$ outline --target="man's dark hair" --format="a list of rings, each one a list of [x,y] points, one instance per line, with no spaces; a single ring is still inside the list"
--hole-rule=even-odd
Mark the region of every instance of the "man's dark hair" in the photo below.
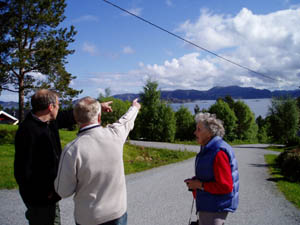
[[[42,90],[38,90],[31,98],[31,102],[32,110],[34,113],[39,111],[47,109],[50,104],[56,105],[56,100],[59,96],[57,92],[50,90],[44,89],[40,89]]]

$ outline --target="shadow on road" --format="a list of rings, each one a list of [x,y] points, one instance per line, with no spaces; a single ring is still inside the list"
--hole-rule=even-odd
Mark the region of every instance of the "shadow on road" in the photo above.
[[[255,167],[267,167],[270,165],[266,164],[249,164],[250,166]]]

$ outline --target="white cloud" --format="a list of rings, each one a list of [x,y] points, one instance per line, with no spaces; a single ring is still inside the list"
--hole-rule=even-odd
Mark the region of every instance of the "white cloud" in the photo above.
[[[72,20],[72,22],[76,23],[85,22],[98,22],[99,20],[100,19],[96,16],[92,15],[86,15],[82,16],[78,18]]]
[[[298,76],[300,69],[299,53],[300,49],[300,14],[300,8],[283,10],[264,15],[256,15],[245,7],[236,16],[219,14],[214,14],[206,10],[202,10],[198,19],[194,22],[186,21],[179,26],[177,30],[182,32],[186,38],[209,50],[214,51],[231,60],[245,66],[271,77],[281,80],[275,84],[274,81],[266,79],[255,74],[251,74],[246,71],[222,61],[221,59],[214,59],[206,58],[209,62],[213,63],[218,70],[219,76],[214,83],[220,83],[219,80],[224,80],[224,84],[230,83],[245,86],[254,86],[260,88],[276,86],[286,88],[291,88],[292,84],[298,82]],[[231,78],[226,74],[230,74]]]
[[[133,54],[135,51],[129,46],[125,46],[123,49],[123,53],[126,54]]]
[[[278,80],[275,81],[253,73],[200,50],[196,51],[193,48],[191,52],[180,57],[165,61],[161,64],[147,64],[147,62],[139,62],[138,69],[124,73],[116,73],[110,74],[104,73],[94,74],[93,78],[86,82],[86,86],[93,86],[104,89],[110,86],[112,94],[125,93],[137,93],[141,91],[148,78],[158,81],[159,87],[163,90],[188,89],[207,90],[215,86],[222,86],[237,85],[245,87],[253,87],[262,89],[266,88],[271,90],[278,89],[297,89],[299,85],[300,71],[300,22],[300,9],[289,9],[275,12],[263,15],[257,15],[244,7],[236,16],[214,14],[206,10],[202,10],[199,19],[193,22],[189,21],[185,21],[179,28],[186,38],[190,39],[202,46],[212,50],[230,60]],[[84,85],[84,82],[80,81],[80,86]]]
[[[133,8],[128,10],[129,12],[138,16],[141,16],[142,10],[144,9],[140,8]],[[128,13],[122,13],[122,15],[126,16],[130,16],[129,15]]]
[[[167,7],[168,6],[173,6],[173,4],[172,0],[166,0]]]
[[[82,48],[83,51],[88,53],[93,56],[98,54],[98,52],[97,47],[93,44],[86,42],[84,42]]]

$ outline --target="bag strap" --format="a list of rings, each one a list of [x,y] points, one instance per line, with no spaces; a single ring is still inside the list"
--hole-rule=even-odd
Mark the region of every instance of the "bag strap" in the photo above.
[[[188,225],[190,225],[192,216],[193,210],[195,199],[193,198],[192,204],[190,217],[189,220]]]

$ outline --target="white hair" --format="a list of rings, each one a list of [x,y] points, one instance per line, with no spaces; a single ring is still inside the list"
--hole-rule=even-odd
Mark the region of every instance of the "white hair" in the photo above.
[[[223,121],[217,119],[215,114],[205,113],[198,113],[195,117],[196,124],[201,123],[210,131],[213,136],[218,136],[223,137],[225,134],[225,130],[223,126]]]
[[[88,123],[97,123],[98,121],[98,115],[101,114],[101,106],[98,100],[88,96],[89,97],[85,97],[79,100],[76,104],[73,111],[76,122],[80,125]]]

